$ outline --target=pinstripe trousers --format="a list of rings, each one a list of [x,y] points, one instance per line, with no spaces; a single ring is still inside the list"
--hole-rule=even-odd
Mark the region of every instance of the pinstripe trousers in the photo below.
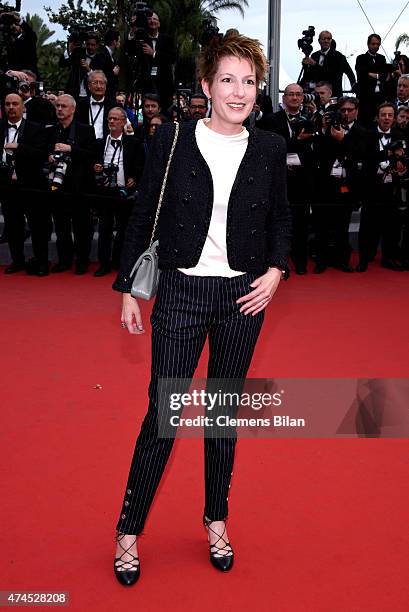
[[[252,290],[250,284],[258,276],[249,273],[231,278],[188,276],[176,270],[162,272],[151,318],[152,330],[152,361],[148,411],[144,419],[136,444],[117,528],[119,532],[138,535],[142,532],[147,515],[174,443],[174,439],[158,437],[158,382],[161,378],[192,379],[207,337],[209,341],[208,379],[245,379],[264,318],[264,311],[254,316],[240,314],[236,300]],[[236,441],[236,431],[227,437],[207,435],[204,440],[205,480],[205,502],[204,513],[210,520],[226,520],[228,513],[228,494],[233,466]]]

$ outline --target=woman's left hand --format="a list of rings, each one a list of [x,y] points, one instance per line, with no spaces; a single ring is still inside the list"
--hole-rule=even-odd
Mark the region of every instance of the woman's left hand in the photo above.
[[[237,304],[243,304],[239,311],[246,315],[251,314],[253,316],[265,309],[274,295],[280,282],[282,272],[277,268],[269,268],[266,273],[252,282],[250,286],[254,288],[254,290],[237,300]]]

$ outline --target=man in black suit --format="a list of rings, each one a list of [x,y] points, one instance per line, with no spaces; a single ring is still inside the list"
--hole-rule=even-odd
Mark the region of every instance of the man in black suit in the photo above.
[[[357,94],[360,101],[359,122],[366,127],[370,127],[374,123],[377,108],[385,98],[385,87],[388,70],[385,56],[378,53],[381,43],[381,37],[375,33],[368,36],[367,44],[368,51],[364,54],[358,56],[356,60],[357,86]]]
[[[99,226],[98,253],[99,267],[93,276],[102,277],[111,271],[111,265],[118,270],[125,230],[135,200],[127,198],[130,194],[134,193],[142,174],[144,162],[144,150],[141,142],[133,136],[128,136],[123,132],[127,121],[126,111],[119,107],[115,107],[109,111],[108,117],[110,132],[106,139],[97,140],[97,162],[94,167],[101,195],[98,208]],[[112,239],[114,220],[116,221],[116,235],[112,251]],[[109,169],[113,169],[113,174],[109,173]]]
[[[69,74],[65,89],[66,93],[70,94],[77,100],[88,95],[87,76],[91,70],[101,68],[99,60],[99,39],[96,33],[90,32],[85,42],[85,51],[82,47],[82,40],[80,35],[76,31],[68,37],[67,49],[64,53],[59,62],[60,67],[69,68]]]
[[[46,157],[46,144],[44,132],[40,125],[23,119],[24,104],[22,98],[18,94],[12,93],[5,97],[5,110],[6,120],[0,120],[0,150],[2,154],[2,161],[0,184],[2,188],[1,198],[3,207],[3,212],[8,234],[8,241],[12,262],[5,270],[5,274],[12,274],[25,268],[24,246],[25,236],[25,214],[27,216],[32,234],[32,243],[36,264],[36,273],[41,276],[48,274],[48,249],[49,213],[42,197],[33,197],[27,189],[44,187],[42,180],[42,167]]]
[[[31,27],[23,18],[16,14],[10,13],[14,15],[15,19],[15,23],[11,26],[12,36],[12,41],[7,51],[7,57],[9,68],[16,70],[22,70],[27,68],[38,74],[37,59],[37,35]]]
[[[293,233],[291,254],[297,275],[307,274],[308,247],[308,233],[310,209],[310,202],[308,198],[311,193],[312,185],[312,179],[313,157],[311,148],[313,136],[310,123],[301,114],[303,102],[303,91],[300,85],[294,83],[286,86],[283,97],[283,107],[277,112],[264,116],[263,129],[274,132],[284,137],[287,144],[287,174],[288,196],[292,215]]]
[[[139,42],[135,37],[136,28],[134,20],[132,23],[131,30],[125,45],[125,51],[129,57],[138,57],[145,73],[140,81],[141,86],[138,92],[143,93],[152,92],[157,93],[160,97],[162,109],[167,110],[172,104],[172,100],[174,88],[173,65],[176,59],[176,54],[172,39],[167,35],[159,33],[160,21],[157,13],[152,12],[148,19],[148,36],[145,41]],[[144,57],[140,58],[140,48]]]
[[[104,46],[97,55],[93,63],[93,70],[102,70],[107,78],[106,94],[108,98],[114,100],[119,89],[118,77],[120,70],[115,54],[120,49],[120,34],[118,30],[108,30],[104,37]]]
[[[324,31],[319,34],[318,41],[320,45],[321,49],[310,56],[301,60],[304,67],[304,74],[302,84],[313,90],[316,84],[321,81],[327,81],[331,84],[334,97],[341,97],[343,92],[342,83],[343,74],[346,74],[350,82],[351,88],[355,87],[356,80],[355,76],[345,56],[338,51],[333,46],[332,32]]]
[[[324,113],[323,122],[323,134],[316,139],[315,145],[319,166],[315,190],[317,201],[313,208],[316,231],[316,266],[314,272],[320,274],[330,265],[345,272],[353,272],[349,264],[351,249],[349,242],[349,226],[352,210],[358,206],[362,195],[361,190],[365,183],[364,161],[367,155],[368,139],[368,131],[357,123],[359,99],[347,96],[340,99],[338,105],[341,119],[339,126],[329,125],[330,117]],[[330,257],[329,242],[333,242],[333,253]]]
[[[107,82],[107,78],[102,70],[93,70],[88,75],[87,79],[90,95],[85,98],[80,99],[77,104],[75,116],[76,120],[81,123],[90,125],[94,130],[96,139],[106,138],[109,132],[108,125],[108,111],[116,105],[115,101],[110,99],[106,96]]]
[[[402,204],[401,195],[401,184],[390,163],[390,153],[387,146],[401,139],[401,131],[395,128],[396,116],[396,108],[390,103],[386,102],[379,106],[376,118],[377,125],[372,129],[368,150],[368,179],[363,201],[361,212],[359,235],[359,264],[356,269],[360,272],[366,272],[369,262],[373,261],[376,255],[379,242],[381,241],[381,266],[394,271],[400,271],[404,269],[399,262],[399,245],[401,230],[399,204]]]
[[[65,94],[58,97],[56,103],[56,108],[58,124],[48,129],[48,143],[49,161],[52,165],[50,180],[51,190],[50,198],[53,203],[53,212],[57,241],[58,263],[52,267],[51,272],[62,272],[71,268],[74,252],[76,257],[76,274],[86,274],[88,267],[92,236],[91,216],[89,203],[83,194],[92,193],[93,185],[93,166],[95,155],[95,136],[93,128],[74,120],[76,102],[72,96]],[[56,161],[55,153],[66,156],[61,160]],[[52,174],[55,169],[54,180],[52,180]],[[74,236],[74,244],[72,240],[72,229]]]

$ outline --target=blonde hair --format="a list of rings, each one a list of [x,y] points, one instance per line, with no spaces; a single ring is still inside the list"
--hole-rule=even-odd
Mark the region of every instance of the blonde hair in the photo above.
[[[246,59],[255,68],[257,85],[260,81],[264,80],[267,69],[267,61],[261,47],[261,43],[256,39],[252,39],[237,32],[237,30],[230,30],[223,36],[214,38],[207,46],[202,49],[198,59],[198,70],[200,79],[204,80],[211,86],[218,69],[221,59],[225,57],[232,56],[242,59]]]

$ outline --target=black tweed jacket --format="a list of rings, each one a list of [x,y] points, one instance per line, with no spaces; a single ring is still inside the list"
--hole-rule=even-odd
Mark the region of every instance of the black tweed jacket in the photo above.
[[[228,261],[231,268],[238,271],[263,274],[270,265],[286,270],[290,245],[291,223],[286,193],[286,146],[283,137],[254,128],[250,128],[248,145],[232,188],[228,205],[226,236]],[[196,121],[181,123],[178,140],[171,166],[158,224],[157,235],[159,242],[159,269],[190,268],[198,263],[208,232],[213,207],[213,184],[210,170],[198,148],[195,137]],[[174,133],[174,124],[166,124],[159,127],[151,145],[139,189],[139,196],[129,221],[121,261],[121,268],[112,288],[122,292],[130,292],[132,282],[130,272],[137,258],[148,247],[165,169]]]

